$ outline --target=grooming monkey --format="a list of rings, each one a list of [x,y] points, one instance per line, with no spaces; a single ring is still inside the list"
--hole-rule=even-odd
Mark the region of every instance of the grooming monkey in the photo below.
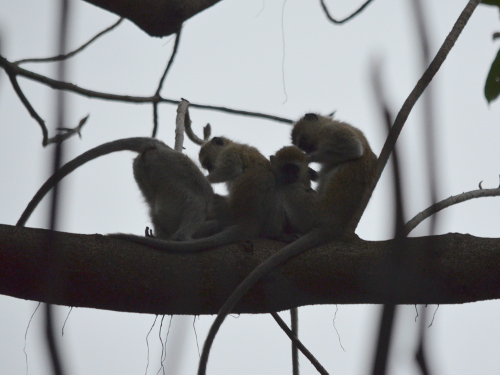
[[[216,210],[223,210],[225,198],[214,195],[210,184],[203,175],[199,168],[185,155],[172,149],[158,139],[137,137],[121,139],[103,144],[87,151],[64,165],[44,183],[28,205],[18,222],[17,226],[23,226],[33,211],[44,196],[57,182],[76,169],[87,162],[104,155],[119,151],[133,151],[139,153],[134,162],[134,176],[149,207],[149,211],[156,235],[165,238],[188,239],[201,227],[208,223],[204,222],[206,216],[214,216],[212,202],[216,201]]]
[[[195,252],[220,246],[234,242],[247,240],[258,236],[277,239],[283,238],[284,229],[286,225],[286,216],[285,209],[277,202],[276,177],[270,162],[254,147],[232,141],[224,137],[214,137],[201,147],[199,155],[200,162],[209,172],[207,178],[211,183],[225,182],[229,192],[227,200],[230,224],[225,227],[221,232],[208,237],[182,242],[168,241],[131,235],[117,234],[112,236],[172,252]]]
[[[308,113],[295,123],[292,132],[292,143],[304,151],[307,155],[308,161],[322,164],[318,176],[318,185],[316,190],[318,195],[318,211],[321,227],[334,237],[341,235],[358,206],[365,188],[373,177],[374,170],[377,159],[363,133],[358,129],[346,123],[313,113]]]
[[[285,233],[289,233],[295,235],[302,235],[308,232],[314,225],[317,215],[317,194],[311,187],[311,180],[315,181],[317,178],[317,172],[308,167],[308,162],[305,154],[301,150],[294,146],[286,146],[281,149],[271,156],[270,160],[276,180],[276,198],[278,206],[284,210],[286,221]]]

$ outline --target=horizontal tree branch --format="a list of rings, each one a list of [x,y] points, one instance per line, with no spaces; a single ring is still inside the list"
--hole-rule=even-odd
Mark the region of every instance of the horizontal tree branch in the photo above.
[[[0,294],[61,305],[153,314],[215,314],[238,284],[259,264],[285,245],[281,242],[259,239],[252,240],[252,246],[235,244],[195,254],[169,254],[140,245],[98,235],[83,235],[58,232],[55,238],[60,245],[60,280],[64,280],[64,286],[56,293],[42,289],[44,275],[42,246],[47,240],[47,230],[0,225]],[[448,234],[438,236],[409,238],[402,241],[407,256],[390,284],[385,280],[392,241],[365,241],[360,239],[326,244],[299,256],[260,281],[234,309],[233,313],[269,313],[306,305],[326,304],[390,303],[401,304],[453,304],[500,298],[500,239],[482,238],[460,234]]]
[[[84,0],[87,2],[126,18],[134,23],[145,32],[152,36],[160,37],[169,35],[179,31],[184,21],[220,1],[221,0]]]

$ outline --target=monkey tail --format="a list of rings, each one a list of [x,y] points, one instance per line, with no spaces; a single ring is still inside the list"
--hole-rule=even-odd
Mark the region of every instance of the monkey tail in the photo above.
[[[76,169],[89,161],[108,154],[119,151],[133,151],[139,153],[147,149],[161,145],[161,146],[171,148],[157,139],[144,137],[134,137],[132,138],[126,138],[117,140],[103,144],[87,151],[65,164],[57,171],[43,184],[29,203],[16,224],[16,226],[24,226],[35,209],[46,194],[54,187],[56,183],[63,179],[67,175]]]

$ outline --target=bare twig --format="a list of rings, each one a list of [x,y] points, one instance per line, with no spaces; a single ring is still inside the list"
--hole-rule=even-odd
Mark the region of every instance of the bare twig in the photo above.
[[[80,120],[79,124],[74,128],[66,128],[64,127],[56,129],[63,132],[63,133],[57,135],[47,140],[47,144],[64,142],[63,141],[65,140],[76,134],[78,135],[81,140],[81,129],[88,119],[90,115],[86,116]]]
[[[192,123],[189,117],[189,121],[187,121],[186,120],[184,129],[186,134],[190,140],[194,143],[198,145],[202,145],[210,136],[210,132],[211,132],[210,128],[210,124],[207,124],[204,128],[204,139],[199,138],[194,132],[192,129]],[[206,137],[206,135],[205,128],[206,130],[208,126],[208,137]]]
[[[47,143],[48,137],[48,131],[45,122],[38,114],[24,94],[18,83],[15,75],[9,70],[5,70],[11,82],[13,88],[20,100],[27,110],[31,116],[33,118],[37,121],[41,128],[43,137],[42,144],[44,147]]]
[[[346,22],[358,15],[361,12],[372,2],[372,0],[368,0],[357,10],[349,16],[341,20],[337,20],[333,18],[330,14],[328,9],[325,4],[324,0],[320,0],[321,4],[322,7],[327,17],[332,23],[337,24],[341,24]]]
[[[171,56],[167,64],[167,66],[163,73],[162,77],[160,79],[156,92],[152,98],[153,108],[153,125],[152,138],[156,137],[157,132],[159,123],[158,122],[158,103],[163,101],[160,95],[161,90],[165,79],[172,65],[177,52],[178,46],[180,41],[180,37],[181,29],[176,34],[175,42]]]
[[[405,234],[409,234],[414,228],[427,218],[436,213],[446,208],[456,204],[476,198],[500,196],[500,187],[493,189],[480,189],[467,192],[453,196],[434,204],[423,211],[416,215],[410,220],[405,224],[404,229]]]
[[[293,333],[286,324],[277,313],[273,312],[271,314],[278,324],[291,340],[304,355],[318,371],[319,373],[324,375],[328,375],[328,373],[325,369],[319,362],[308,350],[301,342]]]
[[[11,71],[14,75],[18,75],[43,84],[57,90],[63,90],[91,98],[130,103],[144,104],[148,104],[156,102],[161,102],[178,105],[180,101],[161,97],[157,98],[154,96],[140,97],[142,96],[119,95],[100,92],[83,88],[71,83],[64,82],[47,77],[20,67],[9,61],[0,55],[0,66],[4,68],[7,72]],[[191,103],[189,107],[206,110],[210,110],[270,120],[283,123],[292,124],[293,120],[281,117],[257,112],[246,111],[219,106]]]
[[[66,54],[47,58],[32,58],[19,60],[13,63],[19,65],[19,64],[28,63],[49,62],[53,62],[62,60],[67,59],[72,57],[83,50],[91,44],[100,37],[110,31],[117,27],[124,19],[123,17],[118,19],[114,24],[102,31],[93,37],[87,42],[78,48]]]
[[[182,152],[183,148],[185,123],[187,119],[189,122],[189,112],[188,114],[189,101],[182,99],[178,106],[177,111],[176,121],[175,136],[175,145],[174,149],[179,152]]]
[[[470,0],[462,12],[431,63],[418,82],[404,103],[397,116],[391,129],[378,159],[374,178],[366,190],[357,212],[353,216],[348,226],[347,231],[354,232],[367,205],[373,191],[378,182],[387,162],[389,157],[393,150],[400,133],[413,107],[425,89],[431,81],[445,60],[480,1],[481,0]]]
[[[176,33],[176,37],[172,53],[167,65],[167,66],[160,80],[158,87],[156,91],[156,96],[159,96],[165,79],[172,65],[176,55],[180,41],[181,31],[182,29]]]

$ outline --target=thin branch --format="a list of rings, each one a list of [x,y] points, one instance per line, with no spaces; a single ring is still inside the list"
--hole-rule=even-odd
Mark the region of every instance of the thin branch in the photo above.
[[[62,60],[67,59],[72,57],[83,50],[91,44],[100,37],[110,31],[117,27],[124,19],[123,16],[116,22],[112,25],[99,33],[93,37],[87,42],[78,48],[66,54],[47,58],[32,58],[19,60],[13,63],[19,65],[25,63],[51,62],[59,61]]]
[[[190,140],[194,143],[198,145],[203,145],[205,141],[209,139],[210,137],[211,132],[211,128],[210,124],[207,124],[204,128],[204,139],[199,138],[194,132],[192,129],[192,122],[189,117],[185,123],[184,129],[186,134]]]
[[[158,129],[158,102],[153,102],[153,129],[151,137],[154,138],[156,138],[157,133]]]
[[[294,334],[289,328],[286,324],[276,312],[272,312],[271,315],[282,329],[296,346],[304,355],[311,363],[317,370],[320,374],[327,375],[329,374],[325,369],[313,355],[309,351]]]
[[[458,195],[452,196],[433,205],[429,207],[415,216],[405,224],[404,229],[404,233],[407,235],[424,220],[434,214],[450,206],[476,198],[500,196],[500,187],[493,189],[480,189],[467,192]]]
[[[64,141],[74,135],[77,134],[81,140],[81,130],[87,121],[90,115],[86,116],[80,120],[79,124],[74,128],[67,128],[63,127],[56,130],[61,131],[64,133],[58,134],[57,135],[47,140],[47,144],[56,143],[60,143]]]
[[[174,149],[179,152],[182,152],[183,148],[184,137],[185,121],[189,121],[189,114],[188,109],[189,105],[189,101],[182,99],[178,106],[177,111],[176,121],[175,136],[175,145]]]
[[[161,78],[156,91],[155,96],[159,96],[165,79],[172,65],[177,52],[180,41],[181,32],[182,28],[176,33],[176,37],[175,42],[171,56],[169,60],[166,68]]]
[[[31,116],[33,118],[37,121],[41,128],[43,137],[42,141],[42,145],[45,146],[52,143],[60,143],[74,135],[77,134],[81,137],[81,129],[88,119],[89,115],[81,119],[78,125],[74,128],[59,128],[58,131],[65,131],[61,134],[58,134],[52,138],[48,138],[48,131],[45,122],[38,114],[24,94],[17,81],[15,74],[8,71],[7,72],[13,88],[16,93],[23,104]]]
[[[368,0],[357,10],[349,16],[341,20],[337,20],[332,17],[329,12],[324,1],[325,0],[320,0],[321,4],[322,7],[327,17],[332,23],[337,24],[341,24],[346,22],[353,18],[363,11],[372,1],[373,0]]]
[[[481,0],[470,0],[462,12],[431,63],[418,82],[404,103],[397,116],[387,138],[379,157],[374,177],[366,190],[357,212],[353,216],[346,230],[354,232],[367,205],[373,191],[378,182],[387,162],[389,157],[393,150],[400,133],[413,107],[425,89],[431,81],[445,60],[480,1]]]
[[[35,119],[41,127],[43,139],[42,144],[44,147],[47,143],[48,137],[48,131],[44,121],[38,114],[24,94],[17,81],[16,75],[9,70],[5,70],[11,82],[13,88],[20,100],[27,110],[31,116],[31,117]]]
[[[120,102],[143,104],[158,102],[162,102],[176,105],[180,104],[180,100],[176,100],[160,97],[159,99],[154,96],[140,97],[142,96],[119,95],[100,92],[83,88],[71,83],[63,82],[53,79],[31,71],[22,68],[9,61],[0,55],[0,66],[4,68],[6,72],[10,71],[15,74],[43,84],[55,89],[68,91],[90,98],[101,99]],[[292,124],[293,120],[277,116],[255,112],[241,110],[218,106],[191,103],[189,107],[201,109],[217,111],[234,114],[270,120],[283,123]]]
[[[298,375],[300,374],[299,365],[299,360],[298,351],[299,349],[296,343],[292,340],[292,374],[294,375]],[[299,325],[298,324],[298,308],[292,308],[294,309],[290,309],[291,325],[291,330],[294,335],[298,338],[299,337],[298,332]]]

